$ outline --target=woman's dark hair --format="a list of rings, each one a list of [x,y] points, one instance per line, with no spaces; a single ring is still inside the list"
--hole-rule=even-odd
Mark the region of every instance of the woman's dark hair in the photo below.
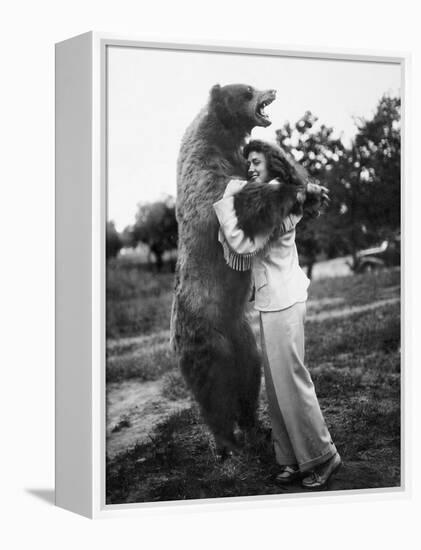
[[[243,148],[243,155],[246,160],[251,152],[260,153],[264,155],[266,162],[266,166],[270,179],[279,178],[283,183],[290,184],[301,185],[307,183],[308,176],[304,168],[287,156],[287,154],[277,145],[260,140],[252,140]]]

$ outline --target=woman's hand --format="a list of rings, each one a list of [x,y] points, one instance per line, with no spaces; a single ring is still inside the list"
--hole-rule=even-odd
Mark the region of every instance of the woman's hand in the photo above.
[[[310,182],[308,182],[306,190],[306,199],[303,206],[304,206],[305,211],[309,213],[313,217],[319,217],[321,209],[326,206],[330,203],[329,191],[326,187]]]
[[[329,204],[330,200],[329,194],[329,190],[325,187],[311,182],[308,182],[306,190],[307,198],[311,200],[316,200],[320,202],[321,206]]]
[[[223,197],[228,197],[233,196],[242,190],[247,183],[247,180],[233,179],[228,183],[224,193]]]

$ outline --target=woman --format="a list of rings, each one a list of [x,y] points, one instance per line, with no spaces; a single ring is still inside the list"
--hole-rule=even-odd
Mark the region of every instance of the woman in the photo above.
[[[332,441],[321,411],[310,375],[304,364],[304,324],[309,280],[299,266],[295,238],[295,227],[301,218],[302,214],[290,214],[274,232],[258,235],[251,239],[239,228],[234,206],[234,196],[248,183],[241,180],[230,180],[222,199],[213,205],[221,227],[219,239],[224,248],[224,256],[231,267],[251,265],[255,289],[255,307],[260,313],[260,325],[265,377],[272,428],[272,436],[277,462],[282,468],[276,479],[281,483],[287,483],[302,477],[302,485],[309,489],[321,489],[341,464],[341,459]],[[275,182],[277,161],[283,154],[279,147],[254,139],[244,148],[244,155],[247,160],[249,181],[269,185]],[[309,183],[306,192],[320,196],[322,201],[328,200],[325,188]],[[252,258],[250,263],[238,261],[238,257]]]

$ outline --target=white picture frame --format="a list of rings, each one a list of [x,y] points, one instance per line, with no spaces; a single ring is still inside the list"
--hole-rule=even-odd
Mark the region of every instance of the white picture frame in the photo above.
[[[244,505],[251,500],[277,505],[303,498],[303,494],[241,497],[184,502],[166,502],[111,505],[105,502],[105,257],[107,138],[107,52],[110,47],[177,50],[304,58],[376,62],[399,64],[402,72],[402,181],[408,183],[408,135],[406,122],[408,115],[408,87],[410,56],[406,53],[394,53],[327,50],[309,50],[266,44],[258,46],[240,43],[185,43],[178,41],[145,41],[108,34],[90,32],[56,44],[56,505],[91,518],[106,517],[165,507],[201,505],[202,507]],[[407,384],[408,374],[403,330],[401,387],[402,451],[401,487],[305,495],[316,502],[328,498],[348,499],[378,498],[379,493],[391,498],[400,497],[408,493],[409,485],[407,424],[408,420]],[[402,184],[402,219],[403,243],[402,266],[405,267],[405,251],[407,195]],[[403,294],[402,311],[402,328],[406,318],[405,294]],[[407,277],[403,268],[403,283]]]

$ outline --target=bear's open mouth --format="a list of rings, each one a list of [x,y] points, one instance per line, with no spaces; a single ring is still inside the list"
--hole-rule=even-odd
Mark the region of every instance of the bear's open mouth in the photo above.
[[[268,119],[270,119],[269,118],[268,114],[264,111],[265,107],[271,103],[271,101],[262,101],[257,107],[257,114],[262,117]]]
[[[275,94],[272,92],[263,94],[261,100],[257,103],[255,112],[259,125],[266,126],[270,125],[271,123],[269,116],[265,111],[265,108],[273,102],[275,98]]]

